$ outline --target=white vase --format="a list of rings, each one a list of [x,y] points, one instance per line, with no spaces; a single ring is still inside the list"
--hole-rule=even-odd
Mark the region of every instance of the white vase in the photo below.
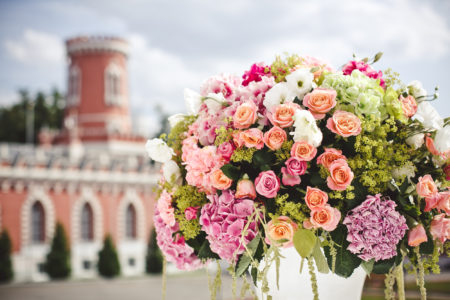
[[[281,253],[285,258],[281,260],[279,272],[279,289],[277,289],[276,282],[276,274],[275,263],[270,268],[268,274],[268,279],[270,291],[273,300],[297,300],[301,299],[308,300],[313,298],[310,276],[307,261],[304,262],[302,273],[299,272],[300,268],[301,258],[294,247],[285,249],[281,249]],[[319,299],[322,300],[360,300],[366,276],[365,271],[359,266],[349,278],[344,278],[330,272],[327,274],[323,274],[316,271]],[[261,296],[260,284],[258,284],[256,293],[260,299],[266,299]]]

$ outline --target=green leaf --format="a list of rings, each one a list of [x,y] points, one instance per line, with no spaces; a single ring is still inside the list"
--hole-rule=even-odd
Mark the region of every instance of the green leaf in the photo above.
[[[254,153],[252,163],[258,168],[262,170],[268,170],[272,169],[270,167],[273,161],[274,155],[269,152],[265,150],[260,150]]]
[[[373,62],[374,63],[378,61],[383,55],[383,52],[378,52],[375,56]]]
[[[210,246],[209,241],[205,239],[205,240],[203,243],[200,248],[197,256],[201,259],[220,259],[220,257],[215,253],[211,250]]]
[[[317,268],[320,273],[326,274],[329,272],[329,268],[325,257],[321,249],[320,245],[320,241],[318,238],[317,241],[313,250],[313,252],[312,254],[316,263]]]
[[[330,232],[331,237],[335,243],[335,247],[337,251],[335,269],[335,273],[341,276],[346,278],[350,276],[356,268],[360,265],[361,261],[358,257],[347,250],[349,243],[346,239],[347,234],[347,230],[346,226],[341,224],[334,231]],[[332,257],[330,253],[330,247],[326,246],[324,249],[328,264],[331,269],[332,266]]]
[[[302,258],[306,258],[310,256],[312,253],[317,239],[315,235],[312,231],[305,229],[300,229],[295,232],[293,239],[294,245],[297,251],[300,255]]]
[[[364,270],[365,270],[366,274],[370,276],[370,275],[372,272],[374,265],[375,261],[376,260],[372,259],[368,261],[362,261],[361,265]]]
[[[229,178],[235,181],[239,180],[241,173],[238,167],[235,166],[231,164],[227,164],[223,166],[222,165],[221,169],[224,174]]]
[[[254,285],[257,286],[257,278],[258,270],[257,268],[252,266],[251,270],[251,274],[253,281]]]
[[[259,247],[258,247],[261,241],[261,235],[259,234],[255,236],[255,237],[251,242],[247,244],[247,247],[250,253],[246,251],[239,259],[237,264],[236,275],[236,276],[240,277],[239,276],[243,275],[248,268],[251,263],[253,257],[257,251]]]

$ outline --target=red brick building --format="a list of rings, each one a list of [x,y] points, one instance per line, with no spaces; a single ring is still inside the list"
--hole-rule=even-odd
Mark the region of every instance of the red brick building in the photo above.
[[[41,146],[0,144],[0,229],[7,229],[12,239],[15,277],[18,281],[39,281],[47,278],[41,267],[49,250],[56,222],[63,223],[70,242],[72,262],[72,277],[92,277],[97,275],[96,268],[97,255],[106,234],[112,235],[118,249],[123,275],[137,275],[145,272],[145,261],[146,247],[152,222],[153,203],[152,189],[158,177],[144,150],[145,138],[132,134],[128,100],[127,67],[128,44],[123,39],[102,37],[77,37],[66,42],[68,58],[68,89],[63,129],[57,135],[41,132]]]

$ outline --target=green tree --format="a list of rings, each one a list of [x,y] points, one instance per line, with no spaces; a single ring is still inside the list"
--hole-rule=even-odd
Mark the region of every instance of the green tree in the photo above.
[[[161,252],[157,244],[156,236],[156,232],[154,228],[153,228],[151,232],[147,250],[146,261],[146,272],[150,274],[159,274],[162,272],[163,262],[163,257]]]
[[[99,274],[104,277],[111,278],[116,276],[120,274],[120,266],[118,258],[117,252],[112,239],[110,235],[107,235],[104,240],[103,248],[99,253],[99,257],[97,266]]]
[[[0,235],[0,282],[7,282],[13,279],[13,272],[11,258],[11,241],[8,232],[4,229]]]
[[[61,223],[58,222],[56,226],[55,234],[53,238],[50,251],[47,256],[46,263],[46,271],[51,279],[61,279],[69,277],[71,272],[70,257],[70,251],[68,246],[67,237],[64,228]]]

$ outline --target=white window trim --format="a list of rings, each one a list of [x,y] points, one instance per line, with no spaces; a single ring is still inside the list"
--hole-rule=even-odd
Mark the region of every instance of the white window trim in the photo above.
[[[72,240],[76,243],[89,243],[102,242],[103,238],[103,218],[102,209],[100,203],[98,199],[91,188],[85,187],[82,190],[81,195],[75,202],[73,205],[72,214]],[[89,241],[83,240],[81,236],[81,215],[82,209],[85,203],[88,203],[91,207],[93,214],[93,235],[94,233],[93,240]]]
[[[109,66],[105,69],[104,76],[104,90],[105,104],[109,106],[122,106],[124,103],[124,98],[123,96],[124,92],[122,88],[123,86],[123,80],[124,80],[123,76],[124,72],[122,70],[120,66],[113,62],[108,65]],[[111,90],[111,84],[109,81],[110,75],[119,77],[119,92],[116,96]]]
[[[68,83],[67,104],[70,107],[74,106],[78,106],[80,102],[81,88],[81,73],[80,68],[76,65],[72,65],[69,70]],[[76,76],[78,81],[77,90],[73,94],[72,81],[72,76]]]
[[[141,197],[138,194],[135,189],[128,189],[119,204],[118,211],[118,227],[118,234],[119,240],[124,241],[132,241],[141,240],[146,241],[146,221],[145,206],[143,205]],[[129,204],[133,205],[136,213],[136,239],[129,239],[126,235],[126,212]]]

